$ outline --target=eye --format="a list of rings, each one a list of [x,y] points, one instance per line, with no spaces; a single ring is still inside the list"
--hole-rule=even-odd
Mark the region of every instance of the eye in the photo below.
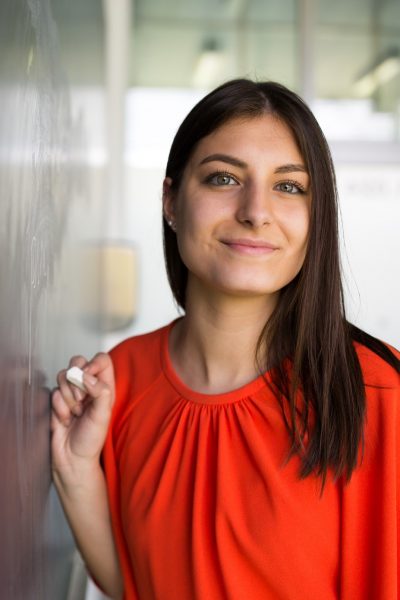
[[[276,188],[280,191],[290,194],[294,195],[295,194],[305,194],[306,192],[305,188],[300,184],[298,182],[292,181],[287,181],[276,184]]]
[[[213,173],[206,178],[206,183],[219,187],[223,186],[238,185],[238,182],[230,173],[223,171]]]

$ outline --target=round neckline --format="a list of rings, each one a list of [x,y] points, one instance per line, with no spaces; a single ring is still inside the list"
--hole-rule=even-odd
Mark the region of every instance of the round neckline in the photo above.
[[[257,392],[266,386],[266,379],[269,379],[269,372],[259,376],[255,379],[240,387],[227,392],[216,394],[208,394],[196,391],[185,384],[180,378],[176,372],[171,359],[169,348],[170,333],[174,326],[182,317],[178,317],[165,327],[163,333],[161,343],[161,357],[162,367],[165,374],[170,383],[181,396],[188,400],[203,404],[223,404],[237,402]]]

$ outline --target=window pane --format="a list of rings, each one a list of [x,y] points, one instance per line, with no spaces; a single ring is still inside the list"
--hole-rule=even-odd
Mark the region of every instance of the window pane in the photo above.
[[[388,0],[382,2],[359,0],[343,0],[333,3],[328,0],[319,0],[318,7],[315,52],[316,96],[320,99],[342,99],[354,101],[347,103],[349,110],[358,112],[359,121],[363,117],[364,125],[360,127],[357,135],[353,130],[349,137],[355,139],[371,139],[391,141],[399,140],[400,58],[400,3],[396,0]]]

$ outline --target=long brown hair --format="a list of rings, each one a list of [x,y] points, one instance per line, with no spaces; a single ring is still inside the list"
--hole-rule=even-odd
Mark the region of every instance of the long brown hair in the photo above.
[[[291,444],[286,460],[297,453],[301,458],[300,478],[305,478],[313,472],[322,477],[322,491],[325,484],[328,469],[332,468],[336,479],[343,476],[348,482],[357,464],[359,446],[364,447],[363,427],[366,409],[366,401],[363,377],[353,340],[366,345],[400,372],[399,361],[385,344],[357,328],[346,320],[339,253],[337,209],[337,193],[334,169],[327,142],[313,114],[300,97],[280,84],[273,82],[254,82],[243,78],[223,84],[203,98],[189,113],[178,130],[172,144],[165,173],[172,179],[172,190],[178,190],[185,167],[198,141],[235,117],[255,117],[268,113],[276,115],[290,128],[309,171],[312,201],[308,245],[303,266],[295,278],[280,291],[279,302],[264,328],[257,344],[256,360],[261,373],[263,365],[269,365],[271,376],[270,385],[279,401]],[[175,232],[163,220],[165,261],[170,285],[176,301],[184,310],[188,271],[179,254]],[[310,431],[311,408],[314,414],[313,426]],[[261,358],[260,353],[265,346],[267,355]],[[291,366],[289,377],[287,366],[288,360]],[[306,435],[308,439],[307,448],[304,443]]]

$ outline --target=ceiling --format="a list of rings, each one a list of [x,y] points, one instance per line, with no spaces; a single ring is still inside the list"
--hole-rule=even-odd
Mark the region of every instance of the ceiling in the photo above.
[[[303,1],[297,0],[134,0],[133,5],[129,86],[144,86],[191,87],[195,85],[195,75],[201,57],[208,48],[219,54],[220,63],[209,86],[232,77],[247,76],[278,80],[296,89],[301,89],[299,61],[301,38],[299,26]],[[400,0],[314,0],[314,12],[305,16],[313,25],[313,35],[306,38],[311,47],[316,96],[323,98],[346,98],[354,96],[354,82],[358,75],[390,48],[400,48]],[[62,54],[71,81],[80,84],[101,84],[104,80],[104,30],[102,3],[98,0],[53,0],[52,5],[58,29]],[[381,92],[391,104],[398,102],[400,95],[400,75],[396,76]]]

